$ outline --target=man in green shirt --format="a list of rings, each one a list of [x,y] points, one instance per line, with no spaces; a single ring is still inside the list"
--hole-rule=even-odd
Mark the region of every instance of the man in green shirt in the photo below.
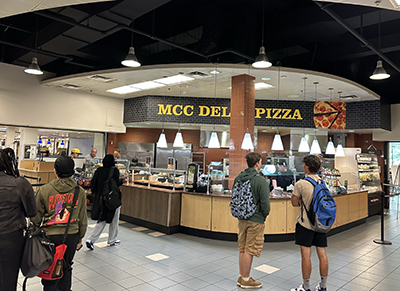
[[[269,191],[269,187],[266,179],[258,174],[262,163],[261,155],[259,153],[251,152],[245,156],[248,168],[241,172],[235,179],[233,186],[239,181],[245,181],[250,180],[251,190],[253,196],[253,200],[256,207],[255,213],[248,219],[238,219],[238,233],[239,267],[239,277],[236,284],[242,288],[250,289],[253,288],[262,288],[262,283],[257,281],[250,277],[250,273],[253,257],[254,256],[259,257],[262,250],[264,239],[264,234],[265,220],[270,211]]]

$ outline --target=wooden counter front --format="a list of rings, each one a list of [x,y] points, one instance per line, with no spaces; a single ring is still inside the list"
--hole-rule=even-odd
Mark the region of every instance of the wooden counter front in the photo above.
[[[175,232],[179,230],[179,223],[181,204],[181,191],[174,191],[167,189],[153,187],[149,188],[146,186],[138,185],[132,184],[124,184],[120,187],[122,195],[121,217],[125,220],[167,233]]]
[[[229,203],[231,199],[230,195],[211,195],[187,193],[182,193],[181,219],[180,222],[181,226],[195,229],[232,234],[237,233],[237,219],[231,215]],[[293,207],[289,198],[270,198],[270,204],[271,208],[270,213],[265,222],[265,235],[294,234],[296,219],[300,210],[300,207]],[[353,191],[348,194],[334,196],[337,206],[337,217],[333,228],[350,224],[350,223],[364,219],[368,216],[367,197],[367,191],[359,192]]]

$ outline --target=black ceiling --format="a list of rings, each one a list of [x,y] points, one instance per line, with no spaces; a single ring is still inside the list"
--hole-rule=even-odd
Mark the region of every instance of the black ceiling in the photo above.
[[[135,47],[136,54],[142,65],[177,63],[252,63],[261,47],[263,15],[264,10],[264,44],[270,61],[275,65],[278,61],[285,67],[307,69],[337,75],[359,83],[379,94],[384,101],[392,104],[400,102],[397,83],[400,83],[400,72],[393,67],[400,66],[400,12],[369,7],[302,0],[281,0],[277,1],[255,0],[204,0],[198,1],[176,0],[120,0],[50,9],[0,19],[1,62],[24,66],[28,66],[33,56],[37,56],[42,69],[60,76],[98,70],[122,67],[120,63],[126,55],[131,44]],[[379,12],[381,9],[381,50],[384,55],[384,67],[391,76],[388,80],[374,81],[368,79],[375,68],[378,57],[376,53],[379,48],[378,34]],[[336,20],[331,16],[336,14]],[[393,66],[386,61],[391,61]]]

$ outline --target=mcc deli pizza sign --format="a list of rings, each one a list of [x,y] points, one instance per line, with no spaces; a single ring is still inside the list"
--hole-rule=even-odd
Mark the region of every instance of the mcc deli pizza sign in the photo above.
[[[200,124],[203,122],[199,118],[218,117],[223,118],[225,124],[229,124],[229,119],[231,115],[229,106],[196,105],[172,104],[162,104],[158,103],[158,116],[171,116],[185,118],[182,122],[191,122],[196,123],[191,120],[190,121],[186,118],[196,117]],[[346,129],[346,102],[334,102],[316,101],[313,106],[313,115],[312,117],[315,128],[328,129]],[[298,108],[280,108],[256,107],[254,117],[257,120],[274,120],[278,121],[291,120],[303,121],[303,116],[301,110]],[[281,126],[285,126],[284,122]],[[308,115],[306,119],[310,118]]]

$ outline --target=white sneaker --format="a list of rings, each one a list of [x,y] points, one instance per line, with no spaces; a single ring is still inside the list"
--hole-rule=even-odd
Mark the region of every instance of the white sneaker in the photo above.
[[[321,288],[320,284],[322,283],[318,283],[318,285],[317,285],[315,290],[318,291],[327,291],[327,288]]]
[[[291,289],[291,291],[312,291],[310,289],[306,289],[302,286],[304,285],[302,283],[299,287]]]

